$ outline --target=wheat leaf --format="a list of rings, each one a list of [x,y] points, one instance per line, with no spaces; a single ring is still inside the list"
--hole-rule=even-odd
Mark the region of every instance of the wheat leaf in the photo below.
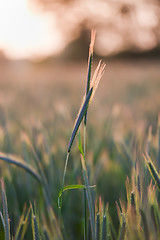
[[[147,164],[149,171],[151,175],[151,176],[155,182],[159,190],[160,190],[160,178],[158,173],[151,159],[147,153],[146,154],[145,156],[143,153],[143,156]]]
[[[37,181],[41,183],[41,179],[38,173],[28,164],[18,157],[11,155],[0,152],[0,160],[1,160],[8,163],[15,165],[23,169],[27,172],[31,174]]]

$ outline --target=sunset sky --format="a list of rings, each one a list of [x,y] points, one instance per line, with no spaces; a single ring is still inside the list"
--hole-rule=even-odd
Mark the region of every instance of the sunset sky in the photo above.
[[[61,39],[60,33],[56,27],[56,21],[53,13],[43,13],[36,11],[33,7],[29,6],[27,0],[0,0],[0,49],[4,50],[6,55],[12,58],[19,58],[36,57],[48,55],[52,53],[56,53],[62,48]]]
[[[101,55],[117,54],[120,51],[134,49],[141,51],[151,49],[160,44],[160,37],[159,33],[160,23],[160,5],[157,0],[151,1],[139,0],[135,1],[123,0],[116,1],[96,0],[78,0],[69,2],[69,4],[65,5],[58,1],[54,1],[54,9],[49,8],[47,9],[40,7],[41,5],[36,2],[41,0],[30,1],[24,0],[0,0],[0,50],[4,52],[6,56],[14,59],[29,58],[34,58],[45,57],[54,54],[56,54],[63,50],[67,44],[78,36],[80,32],[80,27],[85,23],[89,30],[92,26],[96,28],[97,32],[95,47],[95,52]]]

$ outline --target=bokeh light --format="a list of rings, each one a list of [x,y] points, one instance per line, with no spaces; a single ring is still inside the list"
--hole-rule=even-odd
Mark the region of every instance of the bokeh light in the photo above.
[[[114,1],[98,0],[71,0],[73,1],[39,0],[30,1],[24,0],[16,0],[12,1],[6,0],[0,0],[0,49],[2,49],[6,55],[12,58],[34,58],[50,56],[58,54],[64,50],[66,46],[74,40],[80,37],[81,33],[84,29],[89,32],[93,26],[97,31],[97,38],[95,48],[95,52],[99,55],[105,56],[112,55],[125,51],[138,52],[147,51],[159,48],[160,42],[160,36],[159,32],[160,24],[160,4],[158,0],[151,0],[147,1],[143,0],[137,1],[118,0]]]

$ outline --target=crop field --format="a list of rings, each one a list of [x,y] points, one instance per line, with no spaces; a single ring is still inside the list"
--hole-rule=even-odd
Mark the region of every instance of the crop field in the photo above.
[[[158,173],[160,165],[160,59],[139,59],[105,60],[106,65],[104,73],[100,81],[102,66],[98,71],[97,78],[100,82],[92,100],[92,95],[96,89],[96,80],[91,82],[84,103],[82,99],[86,92],[87,76],[87,58],[85,62],[74,63],[70,62],[59,63],[55,62],[33,63],[25,61],[0,63],[0,174],[1,180],[0,239],[25,239],[82,240],[117,240],[134,240],[139,239],[152,240],[160,239],[160,177]],[[97,60],[93,60],[91,79],[98,64]],[[77,117],[81,104],[83,104],[82,110]],[[83,121],[87,110],[87,122]],[[80,125],[74,125],[76,118]]]

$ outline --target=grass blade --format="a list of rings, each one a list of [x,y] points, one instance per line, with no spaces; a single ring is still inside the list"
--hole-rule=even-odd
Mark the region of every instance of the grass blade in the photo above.
[[[157,217],[156,217],[154,205],[151,205],[150,210],[150,212],[153,223],[156,235],[157,237],[158,233],[158,228],[159,228],[157,224]]]
[[[20,219],[18,227],[16,232],[15,239],[16,240],[23,240],[24,238],[24,236],[26,232],[28,225],[28,219],[30,211],[30,207],[27,212],[26,214],[26,205],[25,205],[22,215]]]
[[[91,97],[93,89],[90,89],[90,90],[86,98],[84,103],[80,109],[80,111],[76,120],[75,123],[72,133],[69,143],[68,148],[67,154],[65,162],[64,172],[63,175],[61,191],[63,192],[62,190],[64,186],[66,172],[67,170],[67,166],[70,152],[71,148],[72,145],[77,132],[84,116],[86,111],[88,107],[89,101]],[[61,201],[59,203],[59,209],[61,209],[62,203],[62,198],[61,196]]]
[[[90,221],[91,225],[92,235],[93,240],[95,240],[95,232],[94,215],[93,206],[92,202],[91,193],[89,187],[88,176],[86,167],[85,162],[85,158],[84,153],[82,147],[81,136],[79,133],[79,148],[81,155],[81,159],[82,169],[83,177],[86,188],[86,195],[88,203],[89,212],[90,216]]]
[[[145,156],[143,153],[143,156],[146,162],[151,175],[157,186],[160,191],[160,178],[158,173],[151,159],[147,153],[146,154]]]
[[[147,220],[145,214],[141,208],[140,210],[141,217],[142,221],[143,227],[144,232],[145,240],[150,240],[149,230],[148,227]]]
[[[71,148],[72,145],[77,132],[84,116],[88,107],[89,102],[93,91],[93,88],[91,88],[88,93],[84,102],[84,103],[80,109],[79,113],[74,126],[71,137],[69,143],[68,148],[68,152],[70,152]]]
[[[62,182],[61,190],[60,190],[62,193],[63,196],[63,191],[65,179],[67,168],[69,157],[70,153],[68,152],[67,151],[67,156],[66,157],[64,170]],[[61,209],[62,205],[62,196],[59,200],[58,198],[58,203],[59,211]]]
[[[92,29],[91,36],[91,40],[89,50],[88,63],[87,78],[86,93],[86,97],[90,89],[91,72],[93,59],[93,50],[95,41],[96,31]],[[88,239],[87,238],[87,216],[86,199],[86,193],[84,189],[84,195],[83,199],[84,205],[84,240]],[[87,109],[84,117],[84,150],[83,148],[84,152],[84,156],[85,156],[86,148],[86,132],[87,116]]]
[[[71,147],[73,143],[75,136],[78,130],[82,120],[87,110],[88,106],[92,100],[98,86],[100,80],[104,72],[105,66],[107,66],[100,61],[96,69],[93,77],[91,83],[90,89],[87,95],[88,96],[84,96],[81,107],[80,108],[77,119],[76,119],[74,127],[72,133],[69,143],[68,148],[68,152],[70,152]]]
[[[95,240],[95,225],[94,214],[92,201],[91,194],[89,186],[88,177],[87,170],[85,165],[85,161],[83,155],[84,154],[81,154],[81,158],[82,170],[84,180],[86,188],[86,195],[88,203],[89,212],[90,216],[91,227],[92,235],[93,240]]]
[[[35,214],[32,206],[31,205],[32,217],[32,226],[33,236],[34,240],[40,240],[39,228],[36,215]]]
[[[30,174],[40,183],[41,183],[41,179],[38,173],[29,165],[21,159],[15,156],[2,153],[1,151],[0,153],[0,160],[4,161],[11,164],[15,165],[23,169]]]
[[[88,65],[87,81],[86,92],[86,97],[90,89],[90,82],[91,76],[91,72],[93,57],[93,50],[94,46],[95,38],[96,33],[95,30],[92,30],[91,35],[91,40],[89,50]],[[87,110],[84,118],[84,123],[86,126],[87,121]]]
[[[50,221],[52,229],[53,230],[55,229],[57,237],[57,240],[63,240],[62,231],[61,233],[60,225],[59,225],[56,217],[52,207],[50,206],[51,207],[47,208],[48,212],[48,214]]]
[[[61,189],[59,193],[59,198],[62,196],[62,192],[64,192],[68,190],[80,189],[84,189],[87,187],[84,185],[74,184],[76,185],[69,185],[64,187],[62,191]],[[89,188],[94,188],[95,186],[94,184],[93,186],[89,186]]]
[[[5,224],[3,216],[1,210],[0,213],[0,220],[1,218],[0,225],[0,239],[5,239]]]
[[[24,132],[22,136],[27,145],[30,149],[31,150],[34,157],[35,163],[38,170],[39,174],[41,178],[41,182],[43,187],[44,196],[47,204],[48,206],[51,205],[51,197],[48,185],[47,180],[45,175],[40,161],[36,151],[33,146],[27,134],[25,133]]]
[[[48,233],[46,229],[43,230],[44,239],[46,240],[50,240]]]
[[[96,240],[100,240],[100,217],[99,212],[96,217]]]
[[[87,240],[91,240],[92,238],[91,228],[90,217],[87,222]]]
[[[84,189],[87,187],[84,185],[80,185],[76,184],[78,185],[70,185],[63,187],[64,188],[60,190],[58,198],[58,207],[60,210],[62,203],[61,199],[63,192],[64,192],[68,190],[80,189]],[[93,186],[89,186],[89,188],[94,188],[95,186],[94,184]]]
[[[2,196],[3,208],[4,224],[5,228],[5,240],[9,240],[11,239],[10,234],[10,222],[8,213],[7,200],[6,196],[4,182],[2,177],[1,182],[1,192]]]
[[[107,236],[107,232],[106,223],[106,215],[103,216],[102,229],[102,240],[106,240]]]
[[[124,240],[125,239],[126,225],[126,221],[124,215],[123,218],[122,223],[120,231],[119,240]]]

